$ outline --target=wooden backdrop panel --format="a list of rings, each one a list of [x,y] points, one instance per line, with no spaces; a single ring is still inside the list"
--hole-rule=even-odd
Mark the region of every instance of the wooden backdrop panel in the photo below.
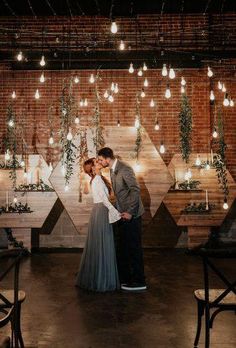
[[[29,192],[23,195],[22,192],[15,192],[19,203],[19,201],[24,204],[27,202],[33,212],[20,214],[16,213],[6,214],[0,214],[0,227],[25,228],[41,228],[57,199],[57,194],[54,192]],[[44,182],[50,186],[49,177],[51,172],[47,164],[41,155],[29,155],[28,164],[28,169],[32,174],[31,182],[35,184],[38,179],[42,178]],[[6,191],[9,191],[9,203],[13,201],[14,195],[12,187],[12,182],[9,177],[9,170],[1,169],[0,172],[0,206],[6,205]],[[25,180],[23,176],[25,170],[21,169],[17,169],[17,186],[24,183]],[[4,156],[0,156],[1,160],[4,160]]]
[[[144,223],[150,222],[160,205],[166,193],[173,182],[173,180],[161,157],[149,137],[144,129],[142,147],[139,159],[140,169],[136,174],[141,188],[142,199],[145,207]],[[54,170],[50,178],[52,184],[74,224],[81,238],[81,246],[83,246],[87,231],[87,226],[92,206],[92,199],[91,192],[84,194],[84,186],[89,187],[89,180],[87,176],[83,177],[82,202],[79,202],[79,189],[78,164],[74,163],[74,171],[70,181],[69,190],[65,193],[64,184],[64,179],[61,164],[59,163]],[[115,154],[120,156],[122,160],[127,162],[132,166],[136,165],[132,156],[134,151],[136,136],[136,131],[134,127],[104,127],[104,134],[106,145],[110,147],[114,150]],[[90,130],[87,135],[87,140],[89,152],[89,156],[94,156],[94,151],[92,139],[92,131]],[[105,169],[104,173],[109,179],[109,171]]]

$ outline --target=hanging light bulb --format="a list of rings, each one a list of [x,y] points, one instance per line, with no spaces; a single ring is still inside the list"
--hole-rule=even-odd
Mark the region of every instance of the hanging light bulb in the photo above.
[[[40,94],[38,89],[37,89],[34,96],[36,98],[34,99],[39,99],[40,98]]]
[[[20,165],[22,168],[25,167],[25,162],[23,158],[22,157],[20,164]]]
[[[222,86],[223,88],[221,81],[218,81],[218,89],[221,90],[222,90]]]
[[[168,84],[165,92],[165,98],[169,99],[171,96],[171,92],[169,86]]]
[[[162,72],[162,76],[164,77],[167,76],[168,72],[167,69],[166,64],[163,64]]]
[[[154,107],[155,105],[155,101],[154,103],[153,97],[150,102],[150,107]]]
[[[80,101],[80,106],[83,107],[84,106],[84,102],[82,98]]]
[[[161,150],[159,150],[161,154],[164,154],[165,152],[165,147],[163,143],[164,142],[161,142],[160,149]]]
[[[214,138],[217,138],[218,137],[218,133],[215,127],[212,134],[213,139]]]
[[[199,155],[198,153],[195,163],[196,166],[200,166],[201,164],[201,160]]]
[[[224,198],[223,209],[227,210],[229,207],[227,202],[227,198]]]
[[[45,66],[46,64],[44,55],[42,55],[40,62],[40,66]]]
[[[147,71],[148,68],[147,67],[146,63],[144,61],[143,67],[143,71]]]
[[[148,83],[149,85],[148,81],[148,80],[149,79],[145,78],[144,83],[144,87],[148,87]]]
[[[224,94],[226,92],[226,88],[224,83],[223,82],[222,88],[223,89],[221,89]]]
[[[28,174],[26,170],[26,168],[23,175],[23,176],[26,180],[28,178]]]
[[[183,86],[181,86],[181,92],[182,94],[185,93],[185,87]]]
[[[109,96],[107,89],[104,93],[104,98],[106,98],[106,100]]]
[[[16,92],[14,90],[12,93],[12,99],[15,99],[16,97]]]
[[[141,168],[141,166],[139,162],[137,161],[134,167],[135,172],[139,172]]]
[[[41,83],[44,83],[45,81],[45,77],[43,71],[42,73],[39,80],[40,80]]]
[[[230,98],[230,106],[233,107],[234,106],[234,102],[233,99]]]
[[[173,68],[170,68],[169,73],[169,77],[170,79],[174,79],[176,75],[175,76],[175,72]]]
[[[16,204],[18,200],[16,196],[14,196],[13,201],[15,204]]]
[[[83,104],[86,108],[88,105],[88,100],[89,99],[85,98]]]
[[[209,78],[213,76],[213,73],[210,67],[208,65],[208,70],[207,74]]]
[[[213,101],[215,100],[215,96],[213,90],[211,90],[210,93],[210,100]]]
[[[137,73],[139,77],[143,76],[143,72],[141,67],[138,71],[138,73]]]
[[[206,170],[210,170],[210,167],[209,160],[207,159],[205,167]]]
[[[118,83],[116,83],[114,89],[114,93],[117,94],[119,92]]]
[[[12,119],[10,119],[8,123],[8,126],[12,128],[13,126],[14,128],[14,120]]]
[[[124,50],[125,48],[125,44],[123,40],[121,40],[120,43],[119,48],[120,50]]]
[[[52,134],[51,133],[49,140],[49,145],[53,145],[54,143],[54,139]]]
[[[67,135],[67,140],[70,141],[73,139],[73,134],[72,136],[71,128],[69,128],[69,131]]]
[[[5,160],[8,161],[10,160],[10,153],[8,149],[5,154]]]
[[[89,80],[89,81],[92,85],[95,81],[94,74],[91,74]]]
[[[230,104],[228,97],[228,95],[226,92],[225,94],[223,102],[223,105],[226,107],[228,107]]]
[[[156,121],[154,128],[154,130],[158,131],[159,129],[160,131],[160,126],[158,121]]]
[[[118,119],[117,123],[117,127],[120,127],[120,121]]]
[[[74,121],[75,124],[79,124],[80,122],[80,120],[78,116],[77,116]]]
[[[145,95],[144,89],[142,89],[141,94],[140,94],[142,98],[144,98],[146,94]]]
[[[133,63],[130,63],[129,72],[130,73],[132,74],[134,72]]]
[[[17,59],[18,61],[22,61],[23,59],[23,54],[21,50],[17,55]]]
[[[135,121],[135,125],[134,125],[137,130],[140,126],[140,122],[138,117],[136,117]]]
[[[51,173],[53,171],[53,167],[51,161],[49,164],[49,169]]]
[[[69,185],[65,185],[64,190],[66,192],[70,191],[69,190]]]
[[[112,92],[114,91],[115,87],[114,81],[113,83],[112,81],[111,86],[110,88]]]
[[[186,81],[184,77],[182,75],[181,80],[181,85],[184,86],[186,85]]]
[[[117,25],[115,21],[112,21],[110,31],[111,29],[111,33],[116,34],[118,30],[118,29]]]
[[[79,83],[79,79],[78,76],[75,76],[74,81],[77,85]]]
[[[110,94],[108,98],[109,102],[112,102],[110,103],[114,102],[114,98],[112,94]]]

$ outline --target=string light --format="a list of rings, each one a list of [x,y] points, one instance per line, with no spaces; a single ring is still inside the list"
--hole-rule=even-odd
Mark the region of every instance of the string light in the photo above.
[[[133,63],[130,63],[129,72],[130,73],[132,74],[134,72]]]
[[[69,185],[65,185],[64,190],[66,192],[70,191],[69,190]]]
[[[116,34],[118,30],[118,29],[117,25],[115,21],[112,21],[110,31],[111,29],[111,33]]]
[[[226,88],[224,83],[223,82],[222,88],[222,92],[225,93],[226,92]]]
[[[14,196],[13,201],[15,204],[16,204],[18,200],[16,196]]]
[[[143,76],[143,72],[141,67],[138,71],[138,73],[137,73],[139,77]]]
[[[51,133],[49,140],[49,145],[53,145],[54,143],[54,139],[52,134]]]
[[[86,107],[88,106],[88,99],[86,98],[85,97],[83,105]]]
[[[167,69],[166,64],[163,64],[162,72],[162,76],[164,77],[167,76],[168,72]]]
[[[226,107],[228,107],[230,104],[228,97],[228,95],[226,92],[225,94],[223,102],[223,105]]]
[[[114,93],[117,94],[119,92],[118,83],[116,83],[114,89]]]
[[[234,106],[234,102],[233,99],[230,98],[230,106],[233,107]]]
[[[40,94],[38,89],[37,89],[34,96],[36,100],[37,98],[37,101],[40,97]]]
[[[8,149],[7,150],[5,154],[5,160],[8,161],[10,160],[10,153]]]
[[[143,71],[147,71],[148,68],[147,67],[146,63],[144,61],[143,67]]]
[[[40,66],[42,66],[42,67],[46,65],[46,63],[44,55],[42,55],[40,62]]]
[[[206,170],[210,170],[210,167],[209,160],[207,159],[205,167]]]
[[[181,92],[182,94],[185,93],[185,87],[183,86],[181,86]]]
[[[121,50],[125,50],[125,44],[123,40],[120,41],[119,49]]]
[[[70,141],[73,139],[73,134],[72,136],[71,128],[69,128],[69,131],[67,135],[67,140]]]
[[[84,102],[82,98],[80,101],[80,106],[83,107],[84,106]]]
[[[74,121],[75,124],[79,124],[80,122],[80,120],[78,116],[77,116]]]
[[[23,158],[22,158],[20,162],[20,166],[23,167],[25,167],[25,162]]]
[[[227,202],[227,198],[224,198],[223,209],[227,210],[229,207]]]
[[[75,76],[74,81],[74,83],[78,84],[79,83],[79,79],[78,76]]]
[[[142,98],[144,98],[146,94],[145,95],[144,89],[142,89],[141,94],[140,94]]]
[[[113,81],[111,84],[111,88],[110,88],[112,92],[114,91],[115,87],[115,85]]]
[[[218,89],[221,90],[222,90],[222,86],[223,88],[221,81],[218,81]]]
[[[16,97],[16,92],[14,90],[12,93],[12,99],[15,99]]]
[[[42,73],[39,80],[40,80],[41,83],[44,83],[45,82],[45,78],[44,73],[43,71]]]
[[[154,107],[155,105],[153,98],[152,98],[150,102],[150,107]]]
[[[169,73],[169,77],[170,79],[174,79],[176,75],[175,76],[175,72],[173,68],[170,68]]]
[[[195,163],[196,166],[200,166],[201,164],[201,160],[199,155],[198,153]]]
[[[140,126],[140,122],[138,117],[136,117],[135,121],[135,125],[134,125],[137,130]]]
[[[106,98],[106,100],[109,96],[107,89],[104,93],[104,98]]]
[[[213,73],[210,67],[208,65],[208,70],[207,74],[209,78],[213,76]]]
[[[215,96],[213,90],[211,90],[210,93],[210,100],[213,101],[215,100]]]
[[[8,123],[8,126],[12,128],[13,126],[14,128],[14,120],[12,119],[10,119]]]
[[[114,98],[112,94],[110,94],[108,98],[108,101],[112,103],[114,102]]]
[[[161,154],[164,154],[165,152],[165,147],[163,143],[164,142],[161,142],[160,149],[161,150],[159,150]]]
[[[149,79],[145,78],[144,83],[144,87],[148,87],[149,83],[148,84],[148,80]]]
[[[165,92],[165,98],[169,99],[171,97],[171,93],[169,85],[168,84]]]
[[[120,127],[120,121],[118,119],[117,123],[117,127]]]
[[[213,139],[214,138],[217,138],[218,137],[218,133],[215,127],[212,134]]]
[[[158,131],[159,129],[160,131],[159,121],[158,123],[157,119],[154,127],[154,130]]]
[[[23,59],[23,54],[21,50],[17,55],[17,59],[18,61],[22,61]]]
[[[182,75],[181,80],[181,85],[184,86],[186,85],[186,81]]]
[[[91,74],[89,80],[89,81],[92,85],[95,81],[94,74]]]

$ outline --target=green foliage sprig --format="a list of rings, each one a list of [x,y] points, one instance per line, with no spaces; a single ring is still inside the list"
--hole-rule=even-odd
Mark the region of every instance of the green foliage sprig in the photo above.
[[[199,185],[200,185],[201,182],[197,180],[190,180],[192,179],[188,180],[190,181],[186,180],[178,185],[179,186],[179,190],[197,190]]]
[[[27,213],[31,213],[33,212],[30,207],[29,207],[27,203],[23,204],[20,202],[18,203],[13,204],[11,203],[7,208],[6,206],[2,206],[0,209],[0,216],[3,213],[20,213],[18,214]]]
[[[194,202],[192,203],[188,203],[185,207],[182,212],[187,213],[207,213],[211,211],[214,207],[214,204],[208,203],[208,208],[207,210],[206,202],[202,202],[198,203]]]
[[[94,128],[94,132],[93,141],[96,153],[96,156],[99,150],[99,149],[105,145],[105,142],[103,134],[103,128],[101,125],[100,103],[100,100],[97,82],[98,78],[98,74],[96,78],[95,91],[95,105],[94,112],[92,120],[92,125]]]
[[[135,145],[133,158],[138,162],[140,153],[142,148],[142,140],[143,128],[141,124],[141,120],[140,105],[139,107],[140,103],[138,96],[136,99],[136,120],[138,123],[138,127],[136,127],[137,132],[136,135]]]
[[[37,184],[22,184],[15,188],[15,192],[22,192],[24,193],[32,191],[35,192],[54,192],[54,189],[48,185],[41,179],[40,178],[40,182]]]
[[[191,152],[191,143],[192,137],[191,139],[192,127],[192,113],[188,98],[185,93],[182,95],[181,106],[181,110],[179,114],[180,144],[180,148],[182,155],[183,160],[187,163],[188,163]]]
[[[79,129],[78,133],[80,137],[80,144],[78,148],[78,153],[77,157],[78,163],[78,171],[79,185],[78,190],[79,188],[79,202],[82,202],[82,181],[83,169],[83,165],[84,161],[88,158],[87,136],[87,131],[85,130]]]

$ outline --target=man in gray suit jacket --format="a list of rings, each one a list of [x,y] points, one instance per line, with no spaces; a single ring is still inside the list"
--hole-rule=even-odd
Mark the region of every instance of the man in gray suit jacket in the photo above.
[[[98,155],[99,162],[104,168],[109,166],[111,177],[112,185],[116,198],[116,207],[121,213],[122,218],[118,223],[119,241],[119,245],[117,249],[117,260],[119,273],[121,284],[121,289],[129,291],[146,290],[146,286],[144,273],[143,256],[141,240],[141,217],[144,212],[144,208],[140,196],[140,189],[133,170],[129,165],[115,158],[112,149],[106,147],[99,150]]]

